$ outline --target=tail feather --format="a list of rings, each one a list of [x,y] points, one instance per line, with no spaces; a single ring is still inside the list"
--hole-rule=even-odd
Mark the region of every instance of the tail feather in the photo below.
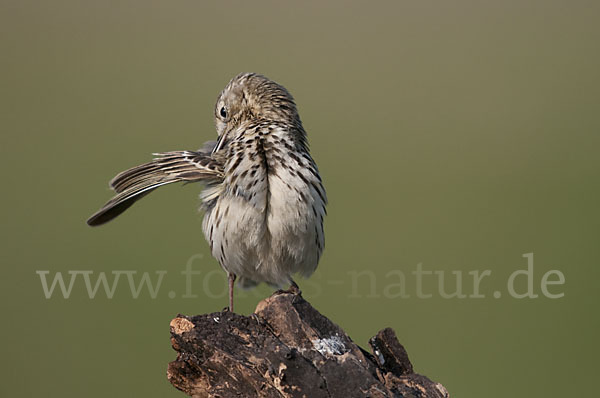
[[[122,213],[134,203],[155,189],[163,185],[179,182],[190,182],[203,181],[210,182],[221,181],[223,177],[223,168],[221,163],[212,157],[209,152],[202,150],[197,152],[191,151],[181,151],[158,153],[153,161],[132,168],[120,173],[111,180],[110,186],[117,194],[98,211],[87,220],[88,225],[95,226],[103,224],[113,219]]]

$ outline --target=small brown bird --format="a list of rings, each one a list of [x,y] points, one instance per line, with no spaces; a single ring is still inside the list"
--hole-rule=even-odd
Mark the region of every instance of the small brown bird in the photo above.
[[[297,287],[291,276],[297,273],[307,277],[315,271],[324,247],[323,219],[326,213],[326,194],[316,165],[309,153],[306,135],[293,98],[285,88],[261,75],[250,73],[242,73],[231,80],[218,97],[215,108],[215,119],[218,136],[217,142],[208,142],[199,151],[178,151],[157,153],[154,160],[122,172],[112,179],[110,186],[117,194],[86,222],[91,226],[101,225],[118,216],[138,200],[160,186],[178,182],[201,182],[206,185],[200,196],[204,211],[203,230],[213,255],[228,274],[229,286],[229,309],[233,312],[233,287],[236,277],[243,287],[251,287],[261,282],[280,287],[287,284]]]

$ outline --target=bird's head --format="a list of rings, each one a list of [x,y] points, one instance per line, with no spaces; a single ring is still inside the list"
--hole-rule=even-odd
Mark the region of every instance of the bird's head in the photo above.
[[[290,93],[282,86],[261,75],[253,73],[242,73],[232,79],[220,94],[215,105],[215,121],[218,133],[220,137],[236,128],[245,122],[262,121],[282,122],[293,125],[300,125],[300,121],[294,100]]]

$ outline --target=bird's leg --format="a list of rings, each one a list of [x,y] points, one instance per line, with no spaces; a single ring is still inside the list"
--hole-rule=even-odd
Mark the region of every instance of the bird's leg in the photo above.
[[[228,282],[229,302],[229,311],[233,313],[234,309],[234,283],[236,279],[236,275],[231,272],[228,272]]]
[[[297,295],[301,295],[301,291],[299,287],[294,280],[291,280],[290,286],[287,292]]]

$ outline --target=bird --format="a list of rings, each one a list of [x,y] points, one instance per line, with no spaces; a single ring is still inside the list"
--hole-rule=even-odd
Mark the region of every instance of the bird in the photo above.
[[[264,283],[280,288],[289,285],[291,290],[299,291],[293,277],[297,274],[307,278],[315,271],[324,249],[324,219],[326,215],[327,196],[318,168],[309,151],[307,135],[300,119],[295,100],[286,88],[262,75],[255,73],[241,73],[229,81],[218,97],[213,111],[218,139],[204,144],[200,149],[154,153],[153,160],[121,172],[109,182],[116,195],[86,221],[89,226],[99,226],[117,217],[137,201],[161,186],[176,183],[203,183],[200,195],[201,209],[203,213],[202,230],[213,256],[227,274],[229,301],[228,311],[234,311],[234,283],[246,289]]]

